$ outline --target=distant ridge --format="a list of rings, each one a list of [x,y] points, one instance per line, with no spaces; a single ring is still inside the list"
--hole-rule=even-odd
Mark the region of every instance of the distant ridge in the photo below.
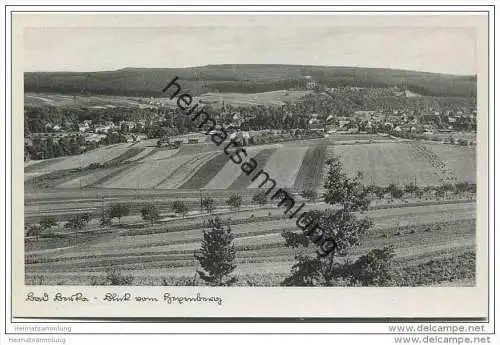
[[[85,72],[26,72],[24,76],[25,92],[80,93],[119,95],[128,96],[161,96],[161,90],[174,76],[178,76],[182,85],[194,95],[209,92],[240,92],[245,93],[262,92],[304,87],[305,76],[311,76],[314,80],[331,87],[351,86],[364,87],[389,87],[398,86],[421,95],[448,97],[476,97],[476,76],[462,76],[425,72],[376,68],[268,64],[264,65],[248,64],[223,64],[181,68],[142,68],[128,67],[113,71]]]

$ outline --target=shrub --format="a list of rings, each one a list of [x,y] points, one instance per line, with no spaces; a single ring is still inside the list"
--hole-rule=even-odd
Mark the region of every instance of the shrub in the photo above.
[[[387,187],[386,192],[389,192],[391,196],[391,198],[396,199],[400,199],[404,195],[404,191],[396,185],[395,184],[391,184]]]
[[[87,169],[91,170],[95,169],[99,169],[104,168],[104,164],[100,163],[91,163],[91,164],[87,166]]]
[[[239,194],[234,194],[230,196],[226,203],[231,207],[237,209],[238,209],[241,207],[242,203],[242,196]]]
[[[121,218],[125,216],[128,216],[130,212],[130,209],[128,205],[124,204],[114,204],[110,206],[108,213],[111,219],[112,218],[117,218],[119,219],[119,223],[121,223]]]
[[[312,190],[308,189],[310,190],[305,190],[301,192],[301,196],[306,199],[310,201],[313,201],[317,199],[317,192],[314,190]]]
[[[164,286],[198,286],[203,285],[202,281],[200,281],[196,275],[192,278],[182,277],[173,277],[169,276],[162,279],[162,281],[161,285]]]
[[[106,280],[109,284],[110,285],[131,285],[133,281],[133,276],[126,276],[122,274],[117,270],[113,268],[106,270]]]
[[[142,218],[146,221],[150,221],[153,225],[160,217],[159,211],[157,206],[153,204],[149,203],[147,204],[141,208],[141,212]]]
[[[325,286],[326,284],[323,277],[320,272],[321,272],[322,264],[318,259],[303,255],[299,255],[295,258],[299,261],[292,266],[292,274],[288,277],[284,279],[282,285],[287,286]]]
[[[183,202],[179,200],[177,200],[173,202],[171,207],[172,209],[175,213],[180,213],[184,218],[188,210],[188,209],[187,205]]]
[[[386,192],[384,188],[379,186],[378,185],[374,191],[375,194],[380,200],[384,198]]]
[[[267,195],[264,191],[262,191],[256,194],[252,197],[252,201],[260,205],[264,205],[267,204],[268,200]]]
[[[90,285],[92,286],[96,286],[107,285],[107,283],[106,278],[93,276],[90,280]]]
[[[47,216],[49,217],[43,217],[40,222],[40,227],[45,230],[45,229],[49,229],[57,225],[57,223],[56,218],[52,216]]]
[[[388,246],[381,249],[374,249],[362,256],[351,266],[352,274],[355,280],[363,286],[387,286],[391,284],[392,280],[391,272],[392,270],[392,260],[395,256],[394,247]]]
[[[103,212],[101,216],[100,217],[100,225],[103,227],[107,227],[112,225],[112,221],[108,214],[104,212]]]
[[[45,276],[41,275],[37,275],[30,278],[26,285],[44,285],[45,281]]]
[[[64,227],[73,231],[79,231],[86,227],[90,219],[90,218],[89,214],[85,213],[83,213],[85,214],[77,215],[69,220],[64,226]]]
[[[201,199],[201,205],[209,214],[212,213],[215,208],[215,202],[213,198],[208,196],[207,196]]]
[[[41,230],[41,229],[40,225],[36,224],[30,224],[26,226],[26,230],[25,231],[26,237],[30,237],[32,236],[36,237],[40,236]]]

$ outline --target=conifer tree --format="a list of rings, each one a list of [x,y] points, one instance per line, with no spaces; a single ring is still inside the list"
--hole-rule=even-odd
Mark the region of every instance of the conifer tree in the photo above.
[[[236,282],[236,277],[228,276],[236,269],[235,258],[236,251],[233,244],[234,235],[231,232],[231,227],[228,225],[225,229],[220,218],[216,217],[210,219],[209,223],[211,227],[211,231],[204,231],[201,246],[199,253],[195,253],[195,257],[198,261],[203,269],[197,271],[201,279],[214,286],[230,286]]]

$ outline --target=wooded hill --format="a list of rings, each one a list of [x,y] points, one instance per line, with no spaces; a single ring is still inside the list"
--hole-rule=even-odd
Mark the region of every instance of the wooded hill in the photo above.
[[[162,88],[174,77],[178,76],[184,89],[194,95],[210,92],[229,92],[252,93],[294,88],[303,89],[307,81],[305,76],[310,76],[321,84],[331,87],[351,86],[356,87],[378,87],[382,88],[398,86],[423,95],[446,97],[450,96],[461,97],[474,97],[476,93],[476,76],[460,76],[413,71],[370,68],[286,65],[207,65],[207,66],[183,68],[125,68],[114,71],[92,72],[28,72],[24,74],[25,92],[82,93],[130,96],[160,96]]]

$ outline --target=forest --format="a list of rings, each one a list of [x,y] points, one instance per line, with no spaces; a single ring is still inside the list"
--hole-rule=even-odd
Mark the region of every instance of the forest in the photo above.
[[[201,67],[179,68],[126,68],[114,71],[96,72],[29,72],[24,75],[25,92],[50,92],[70,94],[102,94],[143,97],[152,96],[161,96],[161,91],[167,81],[176,76],[185,83],[185,87],[190,89],[190,94],[198,95],[208,92],[228,92],[251,93],[296,88],[305,88],[306,75],[328,87],[342,87],[347,86],[384,88],[398,86],[423,95],[447,97],[452,96],[467,97],[476,96],[476,76],[460,76],[411,71],[370,68],[318,66],[281,65],[210,65]]]

